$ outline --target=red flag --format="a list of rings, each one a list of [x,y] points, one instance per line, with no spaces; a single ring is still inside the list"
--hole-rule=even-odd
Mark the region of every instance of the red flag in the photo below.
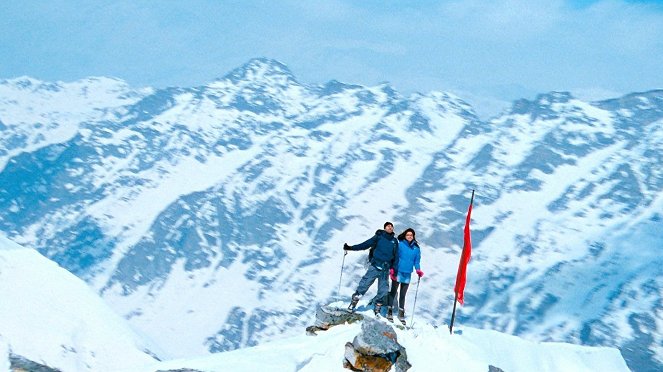
[[[470,222],[474,195],[474,191],[473,191],[470,205],[468,209],[464,231],[464,244],[459,264],[456,281],[455,292],[457,296],[457,300],[461,305],[464,304],[464,290],[466,282],[466,271],[467,265],[471,257],[471,245]]]

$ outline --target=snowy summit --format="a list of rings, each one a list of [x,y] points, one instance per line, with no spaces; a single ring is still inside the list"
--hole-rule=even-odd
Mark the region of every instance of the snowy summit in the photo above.
[[[410,372],[423,371],[449,371],[478,372],[494,371],[523,372],[583,372],[599,371],[608,372],[629,371],[619,351],[613,348],[588,347],[559,343],[537,343],[497,332],[459,326],[452,336],[446,326],[435,327],[423,322],[410,329],[393,328],[397,336],[397,342],[405,347],[408,361],[411,365]],[[351,342],[361,331],[361,322],[337,326],[325,331],[319,331],[317,336],[298,336],[266,343],[256,346],[196,359],[182,359],[156,363],[135,372],[152,372],[158,369],[165,370],[191,369],[201,371],[349,371],[343,368],[344,344]],[[372,311],[366,311],[362,314],[369,319],[373,318]]]
[[[225,352],[211,356],[158,362],[146,346],[148,342],[135,335],[123,321],[106,307],[102,300],[89,290],[84,283],[31,249],[23,248],[0,235],[0,320],[0,372],[15,370],[9,367],[25,360],[64,371],[120,371],[149,372],[180,369],[203,371],[343,371],[344,345],[360,333],[362,323],[371,320],[372,310],[360,312],[367,319],[357,323],[335,326],[326,331],[318,331],[317,336],[303,335],[264,343],[258,346]],[[411,371],[431,371],[441,366],[450,371],[487,371],[491,365],[494,371],[629,371],[618,349],[586,347],[559,343],[536,343],[496,332],[464,327],[456,328],[451,336],[446,326],[436,327],[421,321],[411,329],[393,328],[399,343],[406,349]]]

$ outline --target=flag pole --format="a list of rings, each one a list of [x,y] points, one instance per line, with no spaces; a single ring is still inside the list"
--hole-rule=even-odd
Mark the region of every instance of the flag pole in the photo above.
[[[449,328],[450,334],[453,334],[453,326],[455,318],[456,307],[458,299],[458,291],[456,291],[457,288],[454,289],[455,294],[454,303],[452,313],[452,315]],[[473,188],[472,192],[470,204],[470,212],[472,207],[475,191]],[[468,217],[466,223],[466,229],[469,223],[469,210],[468,212]],[[460,265],[462,265],[462,262],[463,256],[461,253],[461,263],[459,263],[459,273],[460,271]],[[463,252],[465,251],[466,247],[465,243],[465,239],[464,238]],[[457,281],[456,285],[458,285],[458,278],[457,276]],[[464,283],[463,286],[464,288]]]
[[[457,303],[457,298],[458,296],[456,292],[455,296],[453,308],[451,320],[449,328],[450,334],[454,333],[452,331],[455,318],[456,307]]]

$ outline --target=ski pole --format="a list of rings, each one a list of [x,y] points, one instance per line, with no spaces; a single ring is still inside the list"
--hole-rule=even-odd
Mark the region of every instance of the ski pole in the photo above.
[[[418,292],[419,285],[421,278],[420,276],[418,279],[417,286],[415,292],[415,297],[413,306],[412,315],[410,323],[410,327],[412,327],[414,323],[413,318],[414,320],[414,314]]]
[[[340,293],[341,287],[342,277],[343,273],[345,256],[348,254],[347,251],[344,251],[344,255],[343,256],[341,272],[339,281],[339,285],[337,293],[337,296],[340,297]]]

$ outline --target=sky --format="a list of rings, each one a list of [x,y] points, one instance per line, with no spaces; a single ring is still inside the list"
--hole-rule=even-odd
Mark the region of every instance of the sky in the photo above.
[[[386,82],[402,93],[445,91],[455,93],[471,103],[481,115],[493,114],[510,101],[552,91],[569,91],[579,98],[591,100],[616,97],[627,93],[663,88],[663,1],[597,0],[452,0],[432,1],[346,0],[308,1],[118,0],[3,0],[0,5],[0,79],[28,76],[47,81],[72,81],[91,76],[109,76],[119,78],[136,87],[196,86],[208,83],[255,57],[276,59],[288,66],[299,81],[308,84],[322,84],[333,79],[348,83],[371,86]]]

